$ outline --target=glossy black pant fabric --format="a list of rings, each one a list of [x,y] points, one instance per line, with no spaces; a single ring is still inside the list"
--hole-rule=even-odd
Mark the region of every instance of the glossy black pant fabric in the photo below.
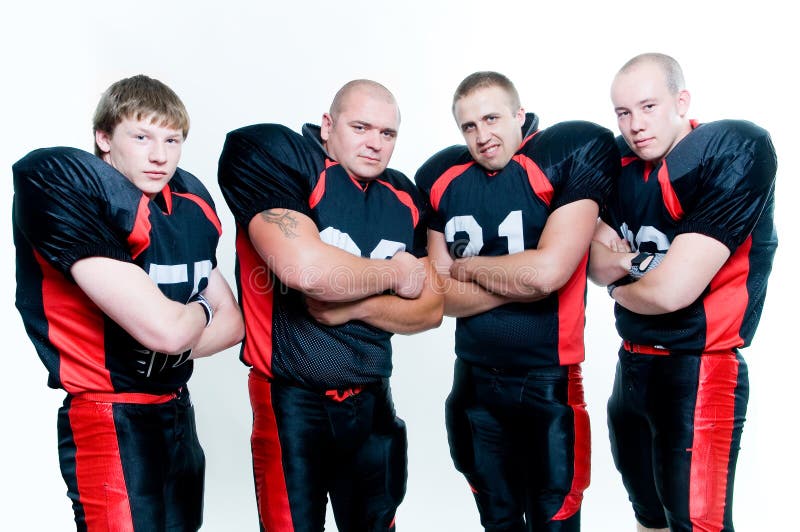
[[[88,400],[68,395],[58,414],[59,457],[62,474],[68,487],[68,495],[72,502],[78,531],[188,532],[198,530],[202,522],[202,504],[204,484],[205,458],[197,437],[194,413],[187,390],[183,390],[176,398],[160,404],[120,403]]]
[[[478,367],[456,359],[453,388],[446,403],[446,423],[452,458],[456,467],[466,478],[473,492],[484,528],[489,532],[558,531],[576,531],[580,529],[580,507],[583,491],[589,483],[590,438],[579,366],[552,367],[513,371]]]
[[[250,392],[254,415],[252,447],[259,515],[262,528],[271,532],[316,532],[323,531],[328,494],[339,532],[366,532],[395,530],[395,513],[405,494],[407,471],[407,439],[405,425],[395,414],[387,379],[365,387],[356,393],[343,392],[335,399],[323,393],[279,382],[271,382],[250,372]]]
[[[747,366],[738,352],[697,355],[653,355],[637,354],[621,349],[612,394],[608,403],[608,422],[612,453],[639,522],[649,528],[669,528],[674,532],[733,532],[732,505],[734,475],[748,399],[748,383]]]

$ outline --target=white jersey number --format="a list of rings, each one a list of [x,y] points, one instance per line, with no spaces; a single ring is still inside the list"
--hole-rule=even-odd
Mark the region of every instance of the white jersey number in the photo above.
[[[468,234],[468,241],[459,256],[464,257],[475,256],[479,254],[484,245],[483,229],[471,214],[452,217],[446,224],[444,233],[446,241],[450,243],[463,244],[455,242],[455,236],[459,231]],[[521,209],[510,212],[498,226],[498,235],[507,239],[508,254],[512,254],[524,251],[524,239]]]

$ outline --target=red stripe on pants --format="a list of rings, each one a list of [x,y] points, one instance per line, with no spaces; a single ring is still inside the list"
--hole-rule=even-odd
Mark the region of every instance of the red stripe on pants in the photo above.
[[[251,441],[256,494],[259,516],[263,527],[270,532],[294,532],[283,468],[281,443],[279,439],[277,423],[272,403],[271,383],[251,371],[248,384],[253,414],[253,427]]]
[[[737,385],[739,364],[734,355],[702,355],[697,398],[694,415],[694,434],[690,472],[689,509],[693,530],[707,532],[720,531],[723,527],[731,446],[733,436],[735,409],[735,390]]]
[[[552,520],[564,520],[570,518],[580,509],[583,497],[583,493],[590,483],[591,441],[589,418],[584,397],[581,366],[577,364],[569,367],[568,403],[573,409],[574,419],[573,478],[571,489],[558,512],[553,516]]]
[[[69,414],[70,424],[76,449],[75,462],[79,499],[84,511],[87,529],[93,532],[100,531],[126,532],[134,530],[122,466],[113,414],[113,404],[79,400],[75,398],[71,404]]]

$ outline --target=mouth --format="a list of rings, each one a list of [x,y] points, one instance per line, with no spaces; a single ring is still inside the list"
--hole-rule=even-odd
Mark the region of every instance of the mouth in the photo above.
[[[498,144],[494,144],[480,149],[479,153],[483,156],[489,158],[496,154],[500,147]]]
[[[649,137],[647,138],[636,140],[634,140],[634,144],[637,148],[641,149],[646,147],[655,142],[655,138],[653,137]]]
[[[358,156],[369,164],[378,164],[382,161],[381,160],[380,158],[373,157],[365,155]]]
[[[149,178],[154,180],[161,179],[166,176],[166,172],[160,171],[145,171],[144,174],[145,175]]]

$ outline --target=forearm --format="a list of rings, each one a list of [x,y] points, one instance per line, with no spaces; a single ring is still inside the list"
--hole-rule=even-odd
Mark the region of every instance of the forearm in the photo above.
[[[227,282],[217,268],[211,272],[207,288],[202,293],[213,309],[213,318],[209,326],[205,328],[192,352],[192,358],[208,356],[223,350],[241,341],[244,335],[244,325],[240,309]]]
[[[541,299],[563,287],[575,269],[567,271],[555,255],[534,250],[519,253],[494,257],[488,256],[479,256],[456,260],[457,277],[463,281],[470,281],[479,285],[490,293],[505,297],[509,300],[520,300],[527,301]]]
[[[272,271],[276,274],[283,284],[316,299],[334,302],[353,301],[392,290],[398,285],[398,279],[404,274],[389,260],[364,258],[355,256],[331,246],[322,243],[317,249],[310,249],[291,266],[271,266]]]
[[[627,275],[631,266],[631,259],[637,255],[635,253],[614,251],[604,244],[598,241],[593,241],[591,244],[589,267],[589,277],[594,283],[602,286],[606,286],[615,282]]]
[[[444,315],[459,318],[473,316],[490,310],[513,301],[512,299],[496,294],[491,293],[477,283],[459,281],[455,279],[450,278],[442,280],[445,286],[444,295]]]
[[[414,280],[414,276],[421,268],[414,257],[400,252],[391,260],[365,258],[322,241],[315,223],[308,217],[298,212],[282,209],[273,209],[262,212],[250,221],[249,232],[251,243],[269,268],[283,284],[318,300],[336,302],[358,300],[392,290],[404,297],[416,297],[421,289],[421,279]]]
[[[400,334],[413,334],[437,327],[441,324],[443,312],[443,301],[441,297],[431,293],[430,295],[424,295],[417,299],[411,300],[389,295],[372,296],[363,300],[359,303],[361,307],[360,320],[385,331]]]
[[[238,305],[224,304],[215,308],[213,320],[210,326],[204,329],[197,343],[193,348],[191,358],[200,358],[215,354],[236,344],[241,341],[244,334],[244,328],[240,311]]]
[[[677,236],[659,264],[634,283],[618,287],[613,290],[612,296],[620,305],[633,312],[646,315],[653,315],[669,313],[688,307],[700,297],[730,256],[729,250],[720,242],[707,236],[695,233],[685,233]]]
[[[184,304],[168,299],[146,273],[139,267],[133,264],[103,257],[89,257],[76,262],[71,269],[71,274],[82,291],[110,318],[147,349],[158,352],[170,354],[182,353],[196,344],[206,325],[206,314],[199,303]]]
[[[420,259],[424,265],[426,273],[425,285],[419,297],[415,299],[402,298],[395,295],[382,295],[369,297],[358,303],[361,313],[360,320],[386,331],[401,334],[412,334],[440,326],[442,320],[444,304],[444,299],[437,285],[438,279],[429,258]]]

